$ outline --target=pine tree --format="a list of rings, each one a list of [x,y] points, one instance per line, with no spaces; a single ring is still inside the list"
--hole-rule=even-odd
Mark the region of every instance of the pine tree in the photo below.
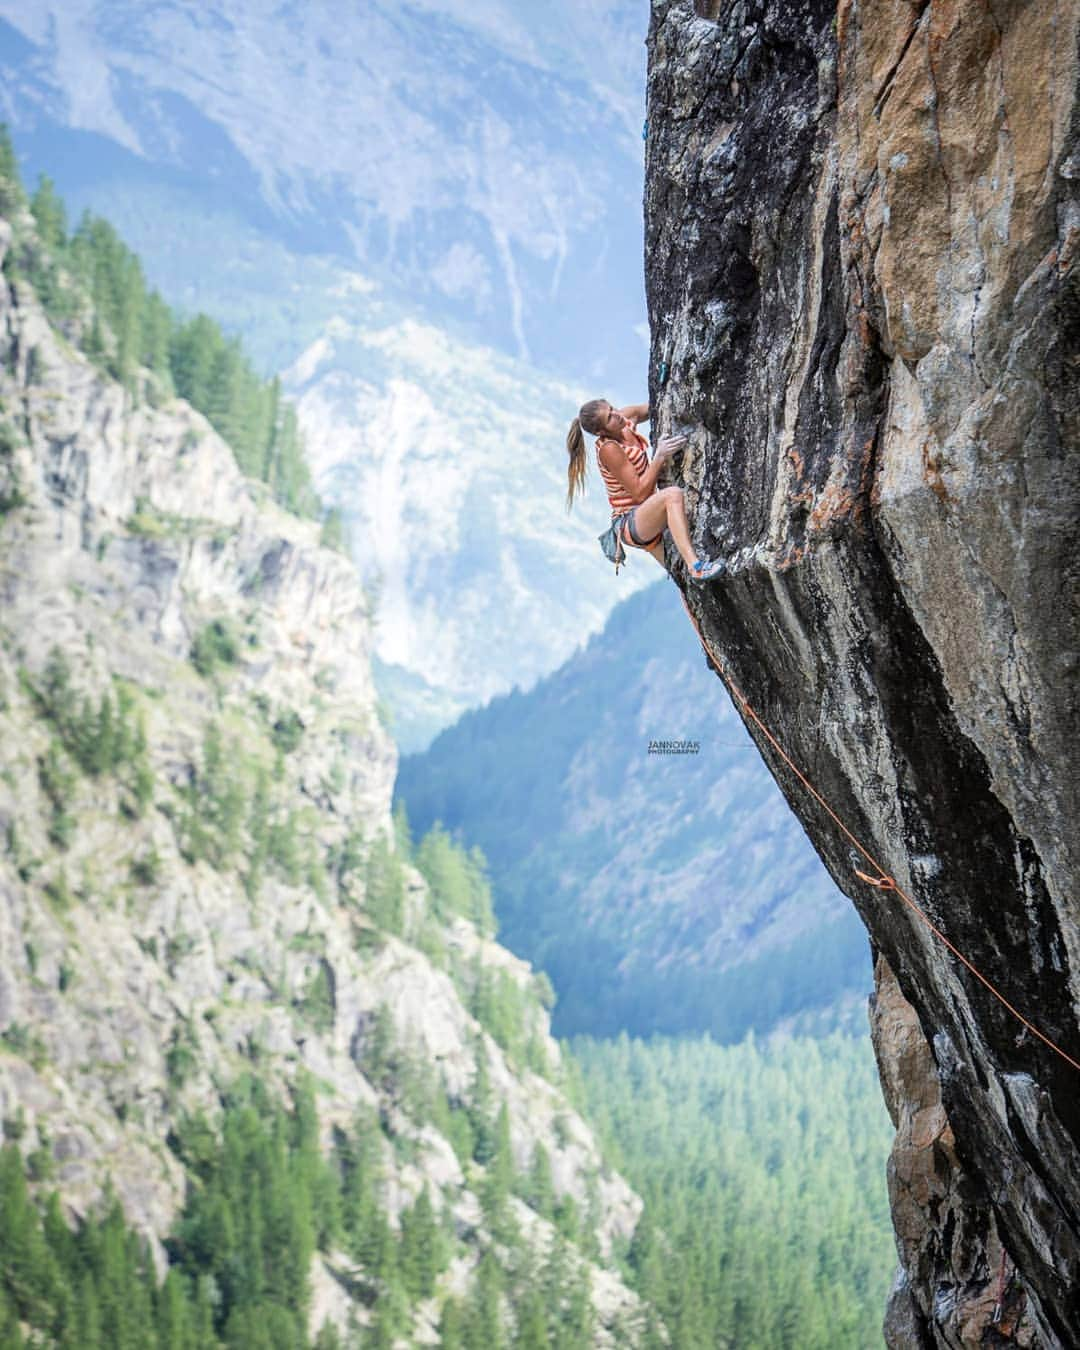
[[[159,377],[166,399],[173,393],[173,384],[169,356],[170,344],[173,327],[171,311],[157,292],[152,292],[146,298],[140,317],[139,361]]]
[[[83,350],[92,363],[99,365],[103,364],[107,353],[107,348],[104,333],[99,316],[95,310],[92,318],[90,327],[82,343]]]
[[[444,1264],[444,1244],[441,1230],[434,1213],[428,1188],[426,1184],[413,1206],[402,1215],[400,1262],[405,1287],[411,1298],[428,1298],[434,1293],[436,1277]]]
[[[37,189],[31,200],[31,210],[35,220],[40,241],[47,249],[58,252],[65,248],[67,241],[67,219],[64,204],[55,191],[55,186],[49,177],[41,175]]]
[[[102,693],[85,768],[93,775],[99,775],[107,772],[114,766],[115,740],[115,732],[112,701],[107,693]]]
[[[517,1319],[517,1333],[514,1340],[515,1350],[550,1350],[551,1342],[548,1335],[544,1304],[538,1291],[530,1288],[520,1302]]]
[[[404,925],[405,883],[400,860],[383,836],[378,835],[372,846],[365,874],[365,906],[374,925],[387,933],[402,934]]]
[[[497,1117],[494,1134],[494,1150],[481,1189],[481,1201],[485,1217],[494,1236],[502,1242],[513,1243],[517,1236],[517,1227],[514,1221],[509,1201],[514,1175],[514,1167],[507,1105],[503,1102]]]
[[[311,1206],[311,1193],[302,1176],[297,1176],[294,1171],[287,1185],[287,1224],[284,1251],[284,1281],[287,1306],[298,1314],[301,1320],[305,1321],[311,1299],[310,1272],[312,1258],[316,1249],[315,1228]]]
[[[464,1350],[464,1330],[465,1316],[461,1302],[452,1297],[447,1299],[443,1306],[438,1329],[440,1350]]]
[[[470,894],[468,916],[474,922],[481,933],[489,937],[495,937],[498,927],[495,915],[491,886],[488,877],[488,866],[486,857],[478,846],[474,845],[469,850],[466,861],[466,872],[468,877]]]
[[[474,1057],[475,1071],[469,1113],[474,1139],[473,1160],[482,1165],[487,1165],[495,1154],[497,1141],[493,1120],[493,1106],[486,1047],[482,1035],[477,1035],[474,1045]]]
[[[77,1250],[75,1238],[63,1216],[58,1192],[52,1191],[47,1198],[43,1223],[43,1230],[46,1243],[59,1270],[69,1274],[76,1266]]]
[[[367,1112],[359,1111],[355,1119],[353,1131],[337,1140],[337,1159],[341,1177],[341,1207],[342,1223],[350,1253],[365,1264],[370,1265],[370,1253],[367,1249],[367,1238],[378,1211],[375,1193],[380,1174],[378,1154],[378,1126]]]
[[[183,1275],[174,1267],[168,1271],[157,1294],[155,1320],[158,1343],[169,1350],[197,1350],[192,1323],[191,1311]]]
[[[21,1333],[18,1317],[6,1299],[2,1285],[0,1285],[0,1350],[24,1350],[25,1343]]]
[[[502,1301],[504,1277],[492,1252],[486,1251],[480,1259],[472,1293],[468,1304],[462,1341],[465,1350],[502,1350],[506,1343],[503,1327]]]
[[[7,1144],[0,1151],[0,1279],[18,1316],[37,1325],[44,1323],[56,1285],[56,1266],[43,1235],[37,1213],[28,1193],[24,1162],[16,1144]]]
[[[193,1342],[197,1350],[212,1350],[216,1343],[214,1328],[214,1299],[215,1283],[209,1274],[200,1274],[195,1281],[195,1308],[193,1318]]]
[[[140,711],[137,723],[131,755],[132,769],[130,783],[133,802],[133,813],[138,817],[142,816],[153,798],[154,786],[154,774],[149,761],[148,746],[144,717]]]
[[[170,344],[169,363],[174,386],[179,397],[185,399],[200,411],[205,411],[209,405],[213,370],[216,352],[222,341],[218,328],[207,316],[200,314],[186,324],[174,329]]]
[[[110,1194],[107,1198],[109,1208],[99,1230],[98,1263],[96,1271],[96,1286],[101,1312],[102,1336],[104,1342],[117,1350],[135,1350],[138,1343],[138,1325],[133,1315],[132,1297],[135,1272],[131,1264],[125,1223],[118,1200]]]
[[[551,1219],[554,1213],[555,1201],[550,1159],[547,1149],[538,1140],[534,1149],[533,1160],[528,1182],[528,1199],[531,1206],[544,1218]]]
[[[103,1337],[101,1311],[94,1276],[87,1270],[80,1281],[76,1317],[77,1335],[76,1344],[83,1350],[105,1350],[106,1342]]]
[[[0,215],[10,217],[24,204],[25,198],[16,156],[7,124],[0,122]]]

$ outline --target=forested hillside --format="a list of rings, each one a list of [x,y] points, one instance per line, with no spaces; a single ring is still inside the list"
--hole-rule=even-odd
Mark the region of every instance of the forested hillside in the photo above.
[[[571,1044],[583,1072],[589,1115],[597,1122],[612,1158],[644,1198],[646,1208],[625,1258],[628,1277],[656,1312],[645,1344],[677,1350],[751,1346],[761,1350],[867,1350],[881,1344],[880,1320],[895,1261],[884,1174],[891,1133],[868,1041],[835,1034],[821,1039],[794,1038],[721,1047],[706,1040],[601,1041],[577,1037]]]
[[[561,1035],[708,1031],[722,1040],[739,1040],[749,1027],[765,1029],[790,1016],[821,1015],[847,999],[860,1002],[872,979],[864,933],[790,814],[719,682],[709,670],[673,587],[658,581],[615,608],[604,630],[552,675],[526,693],[516,691],[464,716],[420,755],[402,757],[395,792],[418,829],[427,830],[438,822],[466,845],[479,845],[489,861],[503,940],[517,952],[548,972],[559,994],[554,1026]],[[696,754],[650,754],[650,741],[692,741]]]
[[[259,378],[236,338],[227,338],[217,323],[203,314],[182,320],[146,282],[141,264],[107,220],[85,212],[74,231],[69,228],[66,208],[49,178],[43,175],[28,202],[36,228],[32,239],[15,236],[6,267],[22,271],[52,321],[103,371],[156,406],[178,396],[203,413],[233,450],[242,472],[269,484],[277,501],[300,516],[319,517],[321,510],[304,453],[294,407],[281,397],[280,380]],[[15,215],[26,202],[8,130],[0,126],[0,182],[4,183],[0,214]],[[340,527],[330,521],[331,536]]]

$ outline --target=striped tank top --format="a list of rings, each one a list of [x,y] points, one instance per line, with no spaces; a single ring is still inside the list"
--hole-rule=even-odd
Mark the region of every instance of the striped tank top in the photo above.
[[[611,437],[598,437],[596,443],[597,463],[608,494],[613,519],[632,509],[637,503],[628,493],[620,481],[611,474],[600,459],[599,448],[601,440],[613,441],[624,449],[628,460],[640,478],[648,467],[647,440],[629,425],[624,429],[623,438],[620,442]]]

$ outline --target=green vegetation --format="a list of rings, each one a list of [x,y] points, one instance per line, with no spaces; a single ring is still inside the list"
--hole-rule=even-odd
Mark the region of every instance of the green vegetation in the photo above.
[[[722,1345],[831,1350],[879,1345],[881,1317],[895,1259],[885,1188],[885,1161],[892,1134],[867,1042],[834,1035],[822,1040],[792,1039],[760,1046],[751,1038],[736,1047],[721,1047],[705,1040],[599,1041],[577,1038],[571,1046],[582,1067],[589,1111],[606,1141],[606,1156],[645,1200],[646,1207],[626,1256],[627,1276],[656,1310],[670,1334],[672,1350]],[[663,1344],[654,1325],[649,1346]]]
[[[315,967],[304,989],[297,999],[295,1006],[303,1018],[316,1030],[322,1032],[328,1031],[332,1027],[334,1019],[334,995],[330,969],[325,961],[320,960]]]
[[[226,748],[218,723],[207,723],[204,735],[201,766],[193,766],[189,781],[183,792],[186,811],[180,816],[178,833],[182,852],[189,863],[204,859],[220,870],[236,861],[240,851],[246,804],[245,782],[238,770],[248,765],[238,765],[235,745]]]
[[[279,379],[265,380],[256,373],[237,339],[227,337],[215,321],[202,314],[182,320],[146,282],[140,262],[106,220],[86,212],[74,230],[69,229],[66,210],[49,177],[42,177],[29,202],[35,225],[33,234],[18,229],[5,263],[5,274],[27,278],[53,321],[101,369],[122,383],[133,396],[144,396],[158,404],[178,395],[203,414],[231,447],[242,472],[269,485],[277,501],[297,515],[324,519],[324,537],[330,546],[341,548],[343,541],[340,518],[324,511],[313,488],[295,410],[282,396]],[[0,214],[16,220],[26,200],[7,128],[0,125]]]
[[[348,532],[340,508],[332,507],[326,513],[320,538],[321,545],[350,557]]]
[[[180,790],[181,808],[173,817],[180,849],[187,862],[206,860],[217,870],[240,869],[248,895],[256,898],[269,868],[291,885],[309,884],[321,898],[327,894],[326,861],[309,828],[312,808],[294,809],[285,788],[274,786],[257,742],[249,744],[237,734],[227,738],[216,721],[205,726],[201,764],[192,764],[187,784]]]
[[[437,820],[424,836],[416,850],[415,862],[430,887],[435,916],[445,922],[456,914],[471,920],[484,936],[494,937],[497,927],[493,909],[491,887],[487,877],[487,864],[483,854],[477,847],[467,850],[453,841]]]
[[[20,439],[16,430],[8,420],[0,420],[0,518],[22,505],[25,499],[14,462],[14,455],[20,444]]]
[[[364,875],[365,909],[372,923],[382,931],[400,935],[404,933],[405,881],[403,859],[400,852],[392,850],[387,840],[380,834],[373,842],[365,866]]]
[[[550,1067],[542,1039],[536,1029],[538,1008],[541,1004],[543,987],[535,984],[524,986],[508,971],[485,966],[477,957],[466,973],[455,970],[455,981],[470,1012],[492,1037],[512,1062],[519,1066],[523,1065],[544,1076],[550,1075]]]
[[[210,677],[218,667],[235,665],[239,659],[244,642],[227,619],[215,619],[203,627],[195,637],[191,650],[191,662],[204,677]]]
[[[0,1164],[0,1350],[27,1346],[300,1349],[309,1344],[310,1260],[316,1252],[345,1254],[342,1278],[370,1320],[357,1336],[364,1347],[407,1338],[418,1301],[434,1297],[443,1347],[583,1350],[596,1340],[582,1259],[597,1252],[595,1196],[558,1193],[558,1154],[573,1132],[567,1115],[519,1170],[511,1148],[509,1113],[492,1081],[489,1035],[517,1068],[552,1073],[539,1029],[555,998],[551,982],[462,957],[451,927],[462,917],[491,937],[496,923],[486,855],[455,840],[438,811],[415,843],[400,809],[393,840],[355,830],[331,852],[320,841],[315,808],[300,803],[288,774],[307,734],[300,712],[267,704],[243,726],[234,706],[208,725],[183,786],[157,785],[185,858],[239,875],[253,899],[269,873],[349,908],[358,946],[412,941],[448,971],[478,1024],[471,1081],[450,1095],[437,1069],[398,1041],[390,1007],[379,1008],[361,1030],[354,1054],[380,1096],[380,1112],[361,1111],[322,1154],[312,1089],[300,1084],[287,1107],[254,1076],[224,1092],[221,1120],[182,1116],[168,1141],[188,1180],[186,1205],[164,1244],[170,1267],[163,1283],[114,1198],[71,1230],[51,1189],[56,1163],[45,1131],[19,1151],[24,1124],[5,1121]],[[646,1199],[646,1213],[619,1260],[654,1312],[650,1346],[835,1347],[875,1344],[892,1255],[881,1176],[889,1132],[865,1046],[835,1039],[768,1046],[625,1041],[577,1044],[584,1076],[568,1062],[560,1083],[602,1122],[611,1158]],[[18,239],[7,272],[32,283],[66,335],[139,398],[189,397],[232,442],[238,462],[294,510],[316,514],[292,412],[209,319],[177,320],[146,286],[137,262],[105,223],[87,216],[73,233],[47,179],[34,194],[35,232]],[[522,735],[519,700],[462,760],[477,796],[467,804],[494,821],[515,933],[534,925],[550,951],[563,950],[568,987],[581,1009],[592,995],[609,1018],[654,1016],[661,1007],[690,1026],[717,993],[707,978],[673,991],[670,979],[635,976],[621,993],[595,976],[624,936],[609,931],[587,941],[566,921],[569,890],[561,874],[591,872],[605,861],[603,831],[564,829],[559,797],[566,766],[593,727],[594,703],[538,715],[560,733],[535,760],[505,747]],[[78,778],[116,781],[129,814],[145,813],[155,794],[138,691],[119,680],[90,697],[75,689],[66,659],[55,650],[40,676],[22,678],[43,727],[36,766],[51,844],[62,851],[73,839]],[[740,1028],[754,998],[784,1012],[833,976],[799,956],[725,977],[724,1032]],[[422,1187],[392,1216],[388,1160],[420,1161],[431,1126],[449,1139],[482,1217],[450,1213],[460,1192]],[[334,974],[317,921],[289,945],[308,954],[307,976],[287,994],[278,968],[267,979],[298,1020],[324,1033],[336,1017]],[[12,819],[6,846],[24,881],[34,873],[57,915],[93,890],[68,857],[26,858]],[[202,1066],[200,1035],[219,1010],[209,1008],[195,1024],[179,1023],[163,1047],[170,1109]],[[211,679],[240,661],[248,636],[222,619],[195,634],[190,658]],[[147,836],[120,848],[129,896],[159,883],[164,862]],[[44,1068],[48,1047],[30,1024],[6,1026],[0,1049]],[[138,502],[128,530],[163,539],[193,526]],[[175,978],[197,942],[180,921],[160,942],[160,961]],[[22,200],[8,140],[0,134],[0,210],[15,211]],[[477,1263],[467,1297],[447,1297],[445,1271],[464,1256]],[[0,512],[10,507],[2,469],[18,450],[16,428],[0,420]],[[555,1226],[552,1242],[530,1246],[521,1202]],[[510,856],[545,830],[553,864]],[[667,839],[673,865],[696,844],[691,828]],[[426,912],[408,885],[412,865],[426,878],[431,898]],[[27,937],[26,958],[37,977],[53,969]],[[329,1350],[347,1340],[325,1327],[313,1344]],[[266,1052],[256,1031],[247,1040],[252,1062]],[[63,992],[76,976],[65,961],[56,976]],[[453,798],[449,768],[431,780]],[[145,937],[142,949],[157,960],[160,939]]]
[[[309,1094],[299,1091],[291,1114],[269,1099],[257,1083],[248,1079],[230,1094],[219,1137],[202,1118],[186,1120],[170,1140],[193,1180],[190,1196],[167,1247],[172,1265],[159,1287],[146,1244],[127,1228],[118,1200],[108,1196],[102,1213],[88,1218],[73,1233],[64,1222],[56,1192],[36,1204],[27,1190],[27,1169],[14,1143],[0,1151],[0,1345],[6,1349],[44,1343],[74,1350],[122,1346],[186,1350],[210,1346],[306,1347],[306,1314],[310,1299],[308,1263],[316,1244],[331,1236],[321,1215],[336,1214],[337,1179],[318,1153],[315,1117]],[[18,1318],[31,1326],[36,1337],[25,1342],[18,1328]]]
[[[0,1035],[0,1043],[5,1049],[26,1059],[38,1070],[47,1062],[47,1054],[44,1042],[38,1033],[22,1023],[11,1022]]]
[[[6,124],[0,124],[0,214],[7,217],[25,205],[25,194],[22,186],[17,160]]]
[[[129,870],[131,879],[137,886],[148,887],[154,885],[159,878],[161,870],[161,859],[155,847],[152,845],[139,856],[131,859]]]
[[[157,508],[146,497],[137,497],[134,512],[125,522],[129,533],[146,538],[159,539],[189,538],[198,535],[208,536],[218,544],[224,543],[229,533],[228,527],[216,525],[206,519],[187,517],[163,511]]]
[[[46,1136],[26,1161],[13,1141],[0,1149],[0,1348],[11,1350],[47,1343],[63,1350],[129,1346],[143,1350],[205,1350],[209,1347],[328,1350],[342,1342],[328,1325],[312,1343],[305,1328],[311,1299],[309,1266],[314,1252],[344,1251],[349,1260],[353,1296],[372,1316],[361,1345],[387,1348],[409,1330],[415,1303],[439,1293],[439,1279],[459,1244],[453,1225],[426,1185],[402,1211],[395,1231],[381,1202],[383,1131],[375,1114],[361,1109],[349,1130],[336,1127],[329,1157],[319,1152],[317,1115],[309,1083],[298,1085],[288,1110],[253,1076],[245,1076],[225,1094],[223,1115],[217,1128],[201,1114],[183,1117],[168,1142],[190,1178],[187,1203],[164,1244],[170,1264],[159,1286],[146,1245],[126,1225],[119,1203],[110,1193],[100,1211],[69,1230],[56,1193],[32,1195],[27,1181],[48,1180],[52,1150]],[[586,1281],[570,1244],[558,1237],[544,1253],[525,1248],[505,1219],[512,1173],[503,1112],[484,1200],[485,1212],[501,1214],[502,1236],[514,1245],[483,1246],[474,1288],[466,1300],[447,1299],[443,1307],[444,1344],[477,1350],[524,1345],[540,1350],[585,1350],[591,1343],[591,1318]],[[19,1139],[26,1127],[20,1120],[5,1122],[5,1138]],[[28,1341],[19,1330],[19,1320],[33,1329]],[[504,1298],[514,1329],[504,1327]]]
[[[75,822],[69,809],[76,782],[71,763],[91,778],[109,775],[116,777],[124,790],[120,806],[132,817],[142,816],[153,795],[153,775],[149,764],[144,719],[136,714],[134,697],[128,685],[117,681],[114,694],[106,690],[95,703],[87,696],[79,697],[73,687],[67,659],[58,648],[54,648],[38,682],[24,670],[20,678],[39,715],[50,723],[56,735],[38,763],[39,782],[51,808],[49,839],[61,850],[69,845]]]
[[[271,729],[271,738],[274,745],[283,755],[291,754],[298,748],[304,734],[304,724],[299,715],[293,710],[286,710],[278,716]]]

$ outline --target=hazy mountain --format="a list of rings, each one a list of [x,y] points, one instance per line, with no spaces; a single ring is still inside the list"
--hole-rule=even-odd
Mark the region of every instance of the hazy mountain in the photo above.
[[[440,820],[466,844],[478,844],[489,858],[503,941],[549,973],[560,996],[554,1019],[559,1034],[707,1030],[726,1039],[828,1008],[869,990],[871,975],[864,931],[784,803],[718,679],[709,670],[674,587],[661,582],[618,605],[601,634],[533,690],[496,698],[439,735],[426,753],[402,758],[395,793],[418,831]],[[697,754],[652,754],[651,741],[696,742]]]
[[[558,369],[575,368],[603,380],[641,360],[641,183],[644,47],[649,7],[641,0],[566,0],[540,7],[442,0],[363,4],[347,15],[327,0],[279,5],[250,0],[146,3],[142,0],[63,0],[27,6],[19,0],[0,0],[0,107],[33,160],[54,174],[66,192],[98,194],[103,187],[137,193],[167,185],[187,199],[184,215],[225,208],[297,252],[324,252],[365,268],[432,315],[466,321],[481,339]]]

